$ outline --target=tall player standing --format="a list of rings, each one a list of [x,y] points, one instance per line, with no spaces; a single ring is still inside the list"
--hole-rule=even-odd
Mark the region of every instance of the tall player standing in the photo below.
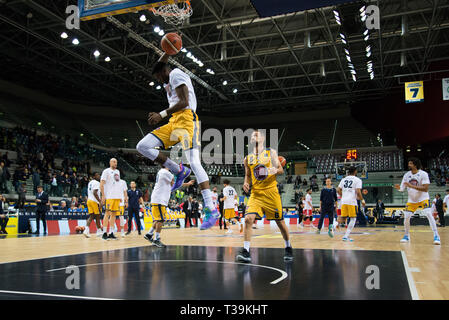
[[[407,188],[408,198],[404,215],[404,223],[405,235],[401,240],[402,244],[410,241],[410,221],[412,214],[421,209],[425,214],[429,222],[429,224],[434,234],[434,245],[440,245],[441,243],[435,220],[432,214],[432,210],[430,207],[430,197],[428,192],[430,181],[427,172],[421,170],[422,166],[420,160],[416,158],[409,158],[408,165],[409,170],[404,176],[401,185],[395,185],[395,188],[399,191],[403,192]]]
[[[98,172],[94,172],[92,180],[88,184],[88,196],[87,205],[88,209],[89,217],[86,223],[86,227],[83,233],[88,239],[90,236],[89,227],[94,217],[96,221],[97,232],[97,236],[99,233],[101,236],[101,224],[100,220],[101,216],[100,217],[101,211],[100,206],[101,200],[99,192],[100,190],[100,176]]]
[[[106,169],[102,172],[100,184],[101,200],[102,207],[104,204],[106,208],[103,223],[103,240],[117,240],[113,233],[115,224],[115,216],[119,211],[120,202],[123,194],[123,188],[120,182],[120,172],[117,168],[117,161],[114,157],[110,161],[110,167]],[[108,233],[108,224],[109,226],[109,236]]]
[[[225,221],[226,219],[229,223],[229,227],[227,232],[225,233],[230,234],[232,234],[232,220],[235,220],[239,226],[241,232],[242,230],[242,226],[240,222],[237,218],[235,211],[235,202],[238,197],[236,190],[230,185],[230,181],[226,178],[223,182],[224,187],[223,191],[224,199],[223,197],[224,205],[224,213]]]
[[[197,101],[193,85],[189,76],[181,70],[177,68],[172,70],[168,64],[169,55],[165,53],[154,66],[152,74],[159,82],[163,83],[166,91],[169,107],[159,113],[149,112],[149,123],[153,125],[160,123],[166,117],[171,116],[168,124],[162,126],[153,131],[142,139],[138,144],[136,148],[143,155],[151,160],[156,162],[169,169],[176,179],[171,191],[179,189],[182,185],[184,181],[190,174],[191,170],[182,164],[179,165],[155,148],[160,147],[167,148],[181,142],[185,154],[198,182],[204,202],[205,206],[204,210],[205,218],[201,226],[202,230],[208,229],[214,226],[220,215],[212,200],[212,193],[210,189],[209,178],[200,161],[200,131],[198,115],[195,113],[197,106]]]

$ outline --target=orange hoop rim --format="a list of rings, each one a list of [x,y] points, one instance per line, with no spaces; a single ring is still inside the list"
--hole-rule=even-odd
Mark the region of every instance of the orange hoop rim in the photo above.
[[[188,12],[192,11],[192,9],[191,4],[189,0],[179,0],[177,1],[169,1],[169,3],[164,4],[157,7],[153,7],[149,9],[153,14],[157,14],[166,17],[180,17],[187,14]],[[167,5],[177,4],[179,3],[186,3],[187,5],[187,9],[183,10],[181,14],[165,13],[163,14],[157,13],[157,8]]]

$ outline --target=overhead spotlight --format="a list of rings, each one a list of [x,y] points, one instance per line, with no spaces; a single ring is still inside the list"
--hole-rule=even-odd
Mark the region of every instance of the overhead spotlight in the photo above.
[[[366,57],[369,57],[367,58],[371,57],[371,51],[369,51],[368,53],[367,51]]]
[[[156,26],[154,29],[155,34],[156,33],[159,33],[161,31],[160,27]]]
[[[366,52],[369,52],[371,49],[371,45],[368,45],[366,48]]]
[[[158,36],[163,36],[165,34],[164,30],[160,30],[158,34],[160,35]]]
[[[368,35],[369,31],[368,29],[364,31],[366,32],[363,33],[364,36]]]
[[[72,41],[72,44],[77,45],[80,43],[78,39],[76,38],[75,37]]]
[[[338,11],[334,10],[333,11],[333,12],[335,16],[339,16],[339,15]]]
[[[362,12],[366,11],[366,6],[362,6],[362,8],[360,8],[360,12],[362,13]]]
[[[211,71],[212,70],[208,68],[206,71],[206,72],[210,73]]]
[[[365,36],[364,40],[367,41],[369,40],[369,35]]]
[[[354,65],[352,63],[348,63],[349,68],[354,69]]]
[[[238,91],[238,89],[233,89],[233,93],[236,94]]]
[[[141,22],[145,22],[147,19],[145,15],[141,15],[139,19]]]
[[[205,66],[204,65],[201,61],[197,64],[201,67]]]
[[[99,57],[100,56],[100,52],[97,50],[95,50],[93,54],[95,57]]]
[[[154,86],[155,84],[153,81],[149,83],[149,86]]]
[[[215,73],[212,69],[210,72],[210,74],[215,75]]]
[[[186,48],[182,48],[181,51],[181,52],[186,53],[187,51],[187,49]]]
[[[370,76],[371,80],[373,80],[375,76],[374,73],[371,73]]]
[[[352,76],[353,81],[356,82],[357,80],[356,76],[354,73]]]
[[[356,71],[355,70],[351,70],[350,73],[355,75],[356,73]]]
[[[346,60],[347,58],[348,62],[352,62],[351,59],[352,58],[348,55],[346,55]]]
[[[345,48],[344,50],[347,55],[351,54],[350,53],[349,50]]]
[[[160,90],[162,88],[159,84],[156,88],[158,90]]]
[[[105,62],[110,62],[111,60],[111,58],[109,56],[105,58]]]
[[[66,32],[62,32],[60,36],[62,39],[67,39],[68,38],[68,34]]]
[[[336,21],[338,25],[341,25],[341,20],[338,18],[336,18]]]
[[[223,81],[223,85],[225,86],[229,83],[226,81],[227,80]]]
[[[345,39],[345,35],[342,33],[340,33],[340,35],[341,39]]]
[[[185,55],[189,58],[193,57],[192,56],[192,53],[191,52],[187,52],[187,55]]]
[[[362,15],[361,21],[364,22],[366,21],[367,17],[365,14],[363,17]]]
[[[342,40],[341,38],[342,43],[347,44],[347,41],[346,40],[342,38]]]

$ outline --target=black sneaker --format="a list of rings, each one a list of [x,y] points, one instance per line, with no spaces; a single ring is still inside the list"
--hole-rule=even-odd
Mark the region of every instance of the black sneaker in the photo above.
[[[251,257],[249,251],[243,248],[237,255],[236,257],[236,261],[239,262],[250,263],[251,261]]]
[[[156,240],[153,241],[153,246],[155,246],[159,248],[163,248],[167,246],[166,245],[162,243],[160,239]]]
[[[153,242],[153,235],[151,235],[147,233],[147,234],[144,235],[144,239],[145,239],[151,243]]]
[[[102,238],[104,240],[108,241],[109,240],[108,236],[106,232],[104,232]]]
[[[293,259],[293,254],[292,247],[286,247],[285,250],[284,260],[287,261],[292,261]]]
[[[126,234],[127,237],[131,232],[132,231],[127,231]]]
[[[113,233],[111,233],[108,237],[108,239],[117,240],[117,239]]]

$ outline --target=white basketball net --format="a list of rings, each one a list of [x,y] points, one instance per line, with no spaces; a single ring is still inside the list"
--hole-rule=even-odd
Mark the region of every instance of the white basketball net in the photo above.
[[[153,13],[164,18],[165,22],[169,24],[176,25],[183,24],[185,20],[187,20],[193,13],[192,7],[191,7],[190,3],[186,2],[179,2],[181,3],[163,5],[159,7],[152,9]]]

